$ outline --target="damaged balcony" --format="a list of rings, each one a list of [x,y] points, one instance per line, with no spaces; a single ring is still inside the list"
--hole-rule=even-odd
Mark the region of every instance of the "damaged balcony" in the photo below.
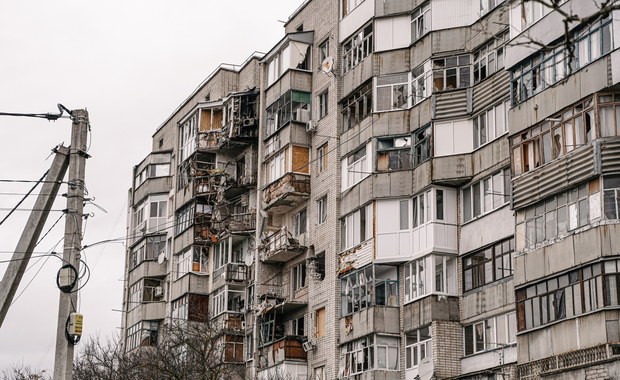
[[[227,227],[228,231],[232,233],[236,233],[253,232],[256,228],[256,210],[251,212],[245,213],[233,214],[228,217],[227,223]]]
[[[264,209],[276,213],[281,213],[287,211],[296,206],[301,202],[307,200],[310,195],[310,175],[295,173],[289,173],[269,184],[263,191],[264,200],[267,205]]]
[[[205,242],[209,243],[213,242],[212,223],[211,206],[206,205],[196,205],[194,220],[194,240],[199,243],[200,242]],[[199,211],[197,206],[201,206],[204,208]]]
[[[215,150],[219,149],[220,136],[222,135],[222,132],[218,130],[219,131],[199,131],[197,137],[197,144],[199,150]]]
[[[307,359],[307,354],[304,349],[302,339],[298,336],[285,336],[260,349],[259,358],[259,364],[260,368],[266,368],[288,361],[294,361],[305,362]]]
[[[227,263],[225,267],[224,273],[226,282],[245,282],[247,278],[247,266],[243,263]]]
[[[223,321],[223,329],[225,333],[230,334],[236,334],[234,335],[244,334],[245,330],[244,315],[243,313],[225,313]]]
[[[286,262],[306,252],[307,247],[301,245],[292,235],[284,225],[281,229],[267,236],[260,247],[260,260],[267,263],[281,263]]]
[[[219,147],[243,147],[250,143],[254,142],[258,137],[258,97],[259,91],[255,88],[249,91],[231,94],[224,102],[224,121],[219,139]]]

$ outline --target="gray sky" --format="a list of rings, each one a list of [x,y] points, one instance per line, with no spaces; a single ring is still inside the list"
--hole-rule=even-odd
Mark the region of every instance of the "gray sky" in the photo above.
[[[150,150],[152,133],[219,63],[242,63],[254,50],[266,52],[284,35],[282,22],[301,4],[302,0],[240,0],[236,1],[180,0],[85,1],[81,0],[3,0],[0,5],[0,112],[57,112],[56,103],[63,103],[68,109],[88,108],[92,129],[91,158],[87,163],[86,186],[90,195],[107,213],[89,205],[84,210],[95,214],[86,224],[84,244],[124,236],[126,224],[127,190],[130,186],[131,170]],[[13,304],[0,331],[0,371],[19,363],[42,369],[53,369],[54,346],[59,292],[54,281],[61,260],[44,257],[32,260],[17,294],[23,293]],[[66,119],[50,122],[44,120],[0,117],[0,179],[38,179],[51,165],[50,149],[63,141],[68,145],[71,122]],[[91,278],[80,294],[80,309],[85,319],[83,339],[98,335],[104,338],[117,334],[121,315],[111,309],[121,309],[124,244],[110,243],[85,250],[85,258],[91,270]],[[0,226],[0,261],[9,259],[29,213],[20,210]],[[5,193],[25,193],[33,184],[0,182],[0,220],[22,197]],[[63,235],[64,218],[37,247],[34,252],[49,252]],[[51,212],[44,232],[60,217],[61,213]],[[53,208],[57,210],[65,207],[65,198],[59,198]],[[34,198],[20,206],[27,209],[32,206]],[[7,265],[0,263],[0,275]],[[55,250],[62,253],[62,243]]]

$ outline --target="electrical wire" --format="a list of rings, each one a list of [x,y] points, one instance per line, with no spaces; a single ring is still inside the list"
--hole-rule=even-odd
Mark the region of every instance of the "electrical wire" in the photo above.
[[[5,217],[0,221],[0,225],[2,225],[18,208],[34,190],[41,182],[46,177],[49,172],[49,170],[47,170],[39,180],[40,181],[36,181],[34,186],[29,190]]]

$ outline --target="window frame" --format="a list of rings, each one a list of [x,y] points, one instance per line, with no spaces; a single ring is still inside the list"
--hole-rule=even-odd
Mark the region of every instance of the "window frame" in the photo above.
[[[463,292],[467,292],[475,290],[496,282],[513,276],[514,270],[515,239],[511,237],[492,244],[486,247],[464,255],[462,259],[462,280]],[[488,279],[486,278],[487,274],[492,276]],[[507,263],[510,268],[504,268]]]

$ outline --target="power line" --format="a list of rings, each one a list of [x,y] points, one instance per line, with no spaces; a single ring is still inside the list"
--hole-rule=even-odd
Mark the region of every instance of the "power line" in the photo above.
[[[10,211],[0,222],[0,226],[1,225],[11,216],[26,199],[43,180],[47,175],[50,171],[48,169],[43,175],[35,184],[22,198]]]

